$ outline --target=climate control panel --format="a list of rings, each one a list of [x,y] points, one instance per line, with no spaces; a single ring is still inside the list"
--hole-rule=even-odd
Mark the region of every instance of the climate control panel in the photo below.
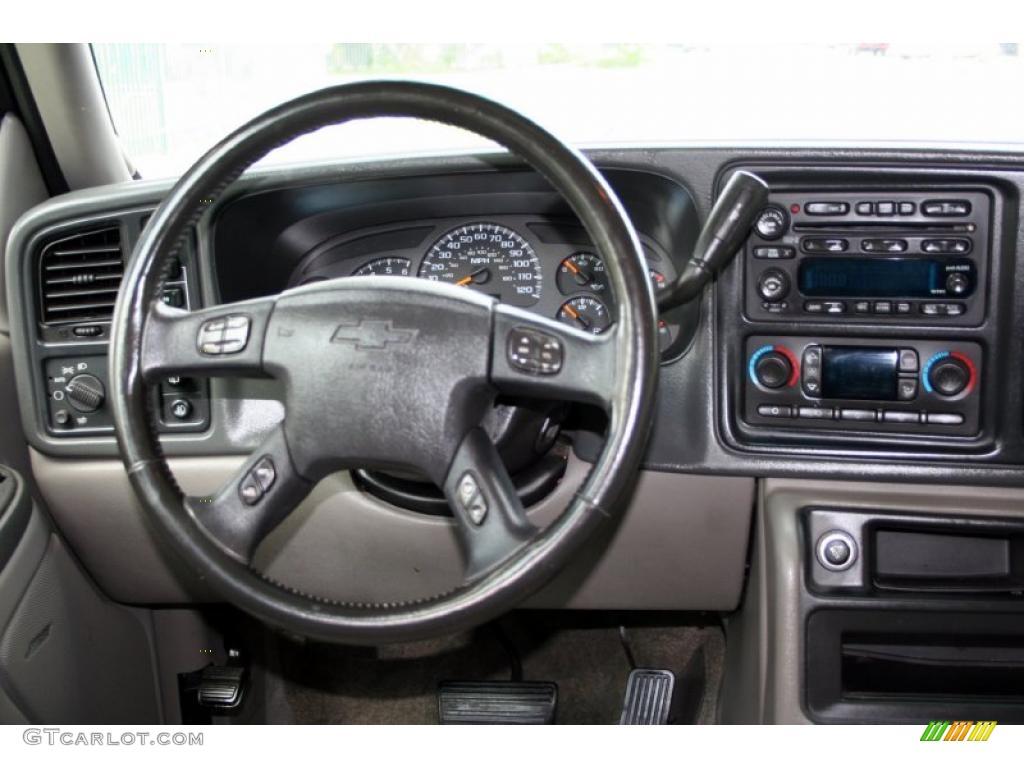
[[[980,345],[973,342],[896,339],[860,339],[845,337],[783,337],[751,336],[745,343],[746,362],[743,408],[743,419],[752,425],[814,429],[971,435],[978,431],[982,357]]]

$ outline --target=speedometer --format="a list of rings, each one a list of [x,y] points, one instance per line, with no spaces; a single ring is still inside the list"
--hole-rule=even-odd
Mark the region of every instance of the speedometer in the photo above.
[[[491,223],[477,223],[459,227],[446,233],[430,248],[419,270],[419,277],[473,288],[509,304],[522,307],[531,306],[540,299],[542,280],[540,262],[535,252],[525,239],[509,228]]]

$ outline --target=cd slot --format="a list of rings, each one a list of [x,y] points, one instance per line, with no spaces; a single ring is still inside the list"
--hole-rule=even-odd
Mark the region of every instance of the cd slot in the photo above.
[[[896,222],[842,222],[831,221],[827,222],[809,222],[792,225],[792,231],[797,233],[804,232],[819,232],[824,231],[839,233],[853,233],[876,232],[882,233],[917,232],[968,233],[976,231],[976,225],[968,223],[964,224]]]

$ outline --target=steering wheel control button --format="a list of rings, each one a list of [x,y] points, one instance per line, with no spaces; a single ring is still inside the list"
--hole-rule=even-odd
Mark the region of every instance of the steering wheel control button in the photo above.
[[[561,342],[555,337],[530,328],[518,327],[509,332],[507,352],[508,361],[511,366],[528,373],[542,375],[554,375],[560,371],[563,363],[564,352]]]
[[[826,533],[819,539],[816,549],[817,560],[825,568],[832,571],[842,571],[851,567],[857,559],[857,545],[851,536],[843,531],[835,530]]]
[[[89,413],[97,411],[103,403],[105,398],[105,389],[102,383],[97,377],[90,374],[80,374],[73,377],[64,388],[66,399],[78,412]]]
[[[264,493],[270,491],[276,480],[276,469],[272,460],[268,455],[259,461],[252,470],[252,475]]]
[[[475,478],[470,471],[466,471],[459,481],[456,494],[458,503],[462,512],[475,525],[481,525],[486,516],[488,509],[486,500]]]
[[[262,499],[264,492],[260,486],[253,473],[249,473],[242,481],[239,486],[239,496],[244,503],[249,506],[253,506]]]
[[[237,353],[244,349],[248,340],[251,322],[248,317],[241,315],[231,315],[206,321],[200,328],[197,341],[198,347],[201,353],[207,355],[216,355]]]

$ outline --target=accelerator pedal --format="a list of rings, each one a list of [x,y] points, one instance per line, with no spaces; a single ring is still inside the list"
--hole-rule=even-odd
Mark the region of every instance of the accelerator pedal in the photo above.
[[[646,669],[639,668],[633,670],[629,676],[619,725],[666,725],[669,719],[675,680],[674,674],[669,670]]]
[[[474,682],[441,682],[438,691],[439,720],[441,724],[524,724],[531,725],[550,724],[554,722],[557,699],[557,686],[550,682]]]

